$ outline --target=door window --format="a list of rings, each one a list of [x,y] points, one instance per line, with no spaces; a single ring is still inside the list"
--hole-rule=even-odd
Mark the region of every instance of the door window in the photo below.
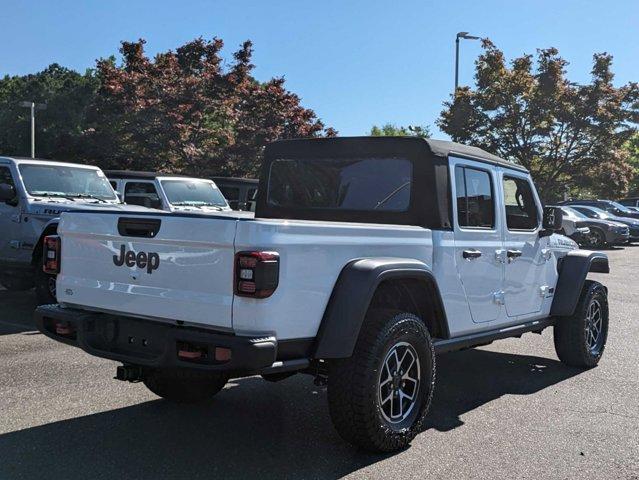
[[[127,182],[125,186],[124,197],[124,202],[128,204],[144,206],[150,208],[161,208],[161,201],[157,192],[154,184],[150,182]]]
[[[4,167],[0,167],[0,184],[4,183],[13,186],[15,189],[15,185],[9,168],[2,166]]]
[[[530,183],[526,179],[504,176],[503,182],[504,196],[504,202],[506,213],[506,222],[508,230],[533,230],[537,228],[539,224],[539,214]]]
[[[10,169],[4,166],[0,168],[0,184],[7,184],[13,187],[17,196],[17,193]],[[12,206],[16,205],[14,197],[13,202],[6,202]]]
[[[457,217],[459,226],[463,227],[480,228],[493,228],[495,224],[494,204],[492,184],[489,172],[469,167],[457,166],[455,170],[455,176],[457,203]]]

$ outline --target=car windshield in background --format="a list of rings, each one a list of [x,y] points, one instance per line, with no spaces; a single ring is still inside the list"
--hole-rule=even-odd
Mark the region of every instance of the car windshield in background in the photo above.
[[[361,211],[391,211],[402,212],[407,210],[410,202],[412,171],[412,162],[403,158],[355,158],[351,159],[277,159],[271,164],[267,198],[270,205],[278,207],[298,209],[335,209]]]
[[[596,215],[597,218],[604,219],[610,219],[614,216],[604,210],[597,207],[589,207],[588,210],[592,212]]]
[[[625,213],[634,213],[628,207],[616,202],[612,201],[611,200],[610,204],[619,210]]]
[[[220,191],[211,182],[192,180],[162,180],[161,183],[169,202],[175,206],[210,206],[222,208],[227,207],[227,203]]]
[[[570,207],[562,207],[562,209],[566,214],[568,217],[587,218],[588,218],[586,215]]]
[[[28,193],[33,196],[41,196],[74,198],[91,198],[99,200],[116,200],[117,198],[110,184],[101,171],[92,169],[54,165],[28,164],[24,163],[19,166],[23,182]]]

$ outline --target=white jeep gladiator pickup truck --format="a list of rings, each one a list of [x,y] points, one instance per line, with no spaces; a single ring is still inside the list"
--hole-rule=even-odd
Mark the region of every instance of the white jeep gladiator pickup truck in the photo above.
[[[436,354],[477,346],[553,326],[556,352],[565,364],[585,368],[596,366],[604,350],[608,326],[607,289],[585,277],[589,271],[609,272],[606,255],[577,249],[573,241],[552,232],[562,227],[559,209],[543,209],[527,170],[479,149],[449,142],[411,138],[335,138],[275,142],[266,148],[255,214],[135,213],[100,211],[63,213],[57,235],[45,238],[45,271],[57,274],[57,305],[39,307],[35,315],[39,329],[51,338],[80,348],[93,355],[118,361],[117,379],[143,382],[154,393],[174,401],[202,401],[220,391],[229,378],[258,374],[273,382],[298,372],[313,374],[317,382],[326,383],[330,414],[338,433],[348,442],[373,451],[394,451],[407,445],[421,429],[435,389]]]

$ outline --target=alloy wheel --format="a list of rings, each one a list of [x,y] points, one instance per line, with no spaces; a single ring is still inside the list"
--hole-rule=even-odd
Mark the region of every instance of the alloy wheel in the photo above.
[[[603,310],[599,301],[594,298],[588,306],[585,327],[586,343],[591,354],[597,355],[601,349],[603,336]]]
[[[393,424],[402,422],[410,415],[414,408],[417,400],[420,384],[421,367],[418,355],[413,346],[406,342],[398,342],[390,349],[383,362],[378,381],[378,396],[381,413],[385,420]]]

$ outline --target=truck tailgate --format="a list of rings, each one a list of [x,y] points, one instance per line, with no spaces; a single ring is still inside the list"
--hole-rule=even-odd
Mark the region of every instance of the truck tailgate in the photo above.
[[[61,271],[57,280],[57,299],[62,303],[131,315],[208,325],[226,329],[232,329],[234,245],[237,218],[220,216],[141,215],[122,213],[82,213],[63,213],[58,230],[62,242]]]

